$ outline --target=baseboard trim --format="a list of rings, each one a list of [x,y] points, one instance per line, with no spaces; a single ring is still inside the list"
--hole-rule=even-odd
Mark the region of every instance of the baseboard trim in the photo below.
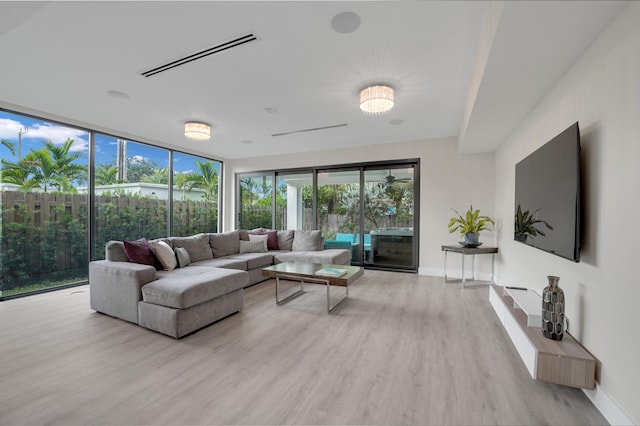
[[[425,275],[439,277],[444,277],[443,270],[438,268],[428,268],[418,267],[418,275]],[[475,280],[486,281],[491,281],[491,274],[482,272],[475,272]],[[461,280],[461,270],[450,270],[448,274],[447,278],[453,280]],[[470,279],[470,272],[468,272],[465,277],[468,282],[473,283]]]
[[[596,383],[596,386],[594,390],[583,389],[584,392],[594,405],[611,425],[632,426],[636,424],[630,419],[613,399]]]

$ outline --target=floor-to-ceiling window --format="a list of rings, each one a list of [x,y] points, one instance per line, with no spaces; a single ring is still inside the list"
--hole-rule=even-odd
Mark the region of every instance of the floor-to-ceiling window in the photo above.
[[[321,231],[326,248],[342,248],[352,250],[352,264],[388,269],[417,271],[418,227],[416,209],[419,205],[417,188],[418,160],[401,160],[385,162],[319,167],[306,170],[290,170],[243,174],[237,177],[238,204],[235,210],[239,212],[237,228],[250,229],[260,227],[276,229],[317,229]],[[272,183],[275,179],[276,184],[274,195]]]
[[[274,214],[273,189],[274,173],[267,173],[265,174],[256,174],[243,176],[239,180],[239,205],[237,222],[240,228],[246,229],[267,228],[273,228]]]
[[[221,162],[70,126],[11,112],[0,110],[0,208],[0,299],[67,286],[87,283],[88,261],[105,258],[105,243],[110,240],[163,237],[170,235],[188,235],[200,232],[218,232],[220,220],[219,203]]]
[[[104,247],[109,240],[130,240],[142,237],[150,239],[167,236],[168,204],[169,197],[168,150],[101,134],[95,134],[95,185],[94,189],[95,199],[95,234],[93,240],[95,250],[94,259],[105,259]]]
[[[204,232],[218,232],[219,206],[219,182],[221,163],[216,161],[181,153],[173,153],[173,177],[172,236],[186,236]]]
[[[1,277],[0,296],[4,297],[42,289],[86,280],[88,268],[87,218],[88,212],[87,197],[78,188],[86,187],[88,167],[88,151],[89,135],[88,131],[20,115],[0,111],[0,156],[2,160],[1,179],[0,263]]]

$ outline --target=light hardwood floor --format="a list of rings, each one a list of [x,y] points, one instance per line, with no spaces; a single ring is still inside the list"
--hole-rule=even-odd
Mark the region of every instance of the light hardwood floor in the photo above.
[[[458,283],[444,283],[442,278],[370,270],[350,288],[350,297],[330,315],[326,315],[326,291],[322,285],[306,285],[307,293],[279,307],[274,304],[274,280],[267,281],[245,290],[245,310],[180,340],[176,340],[93,311],[89,307],[87,286],[0,303],[0,424],[468,424],[607,424],[580,390],[532,381],[488,302],[488,286],[461,288]]]

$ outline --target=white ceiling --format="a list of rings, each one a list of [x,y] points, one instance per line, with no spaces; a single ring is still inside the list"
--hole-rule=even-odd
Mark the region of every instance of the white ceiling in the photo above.
[[[486,21],[495,36],[489,39],[482,30],[487,1],[357,2],[144,2],[0,2],[0,106],[38,114],[132,139],[222,159],[228,159],[457,136],[461,152],[493,151],[628,2],[619,1],[491,2],[495,17]],[[387,115],[365,116],[358,108],[358,91],[369,83],[385,82],[396,88],[396,105]],[[259,40],[190,63],[149,78],[141,77],[140,72],[252,32]],[[183,123],[189,119],[211,123],[214,137],[206,142],[190,141],[182,134]],[[347,35],[332,30],[331,18],[344,10],[358,14],[362,22],[356,31]],[[341,127],[276,137],[272,134],[345,124]],[[106,93],[111,90],[127,93],[129,99],[114,98]]]

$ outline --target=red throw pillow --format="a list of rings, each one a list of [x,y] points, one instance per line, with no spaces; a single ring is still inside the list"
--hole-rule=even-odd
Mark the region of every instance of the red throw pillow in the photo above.
[[[149,265],[155,267],[157,263],[156,258],[151,249],[151,246],[147,239],[143,238],[133,241],[123,241],[125,251],[130,262]]]
[[[252,233],[255,235],[266,235],[268,236],[267,243],[267,249],[270,250],[279,250],[279,248],[277,236],[277,231],[256,231]]]

